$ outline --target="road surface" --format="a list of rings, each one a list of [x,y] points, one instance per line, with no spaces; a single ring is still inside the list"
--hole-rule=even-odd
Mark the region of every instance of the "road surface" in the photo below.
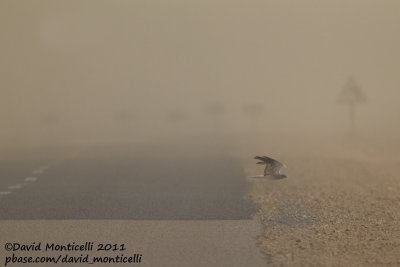
[[[244,198],[246,185],[240,163],[236,158],[211,155],[174,155],[171,151],[161,155],[142,155],[135,151],[135,147],[121,148],[121,152],[118,147],[93,147],[69,152],[54,158],[42,160],[20,160],[2,162],[0,188],[1,196],[0,219],[124,219],[147,220],[205,220],[224,219],[228,220],[245,219],[252,219],[256,209],[252,203]]]
[[[3,240],[11,242],[56,241],[60,243],[67,241],[122,242],[144,254],[142,266],[265,266],[267,260],[257,246],[258,238],[262,231],[261,225],[255,217],[256,207],[245,196],[247,187],[240,161],[236,158],[216,153],[182,153],[169,149],[157,151],[153,148],[129,146],[92,146],[84,147],[2,151],[0,170],[0,227]],[[0,250],[1,256],[3,260],[8,254]]]

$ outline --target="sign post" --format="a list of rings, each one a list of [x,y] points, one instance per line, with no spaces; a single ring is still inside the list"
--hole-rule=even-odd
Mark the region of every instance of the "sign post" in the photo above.
[[[355,134],[356,127],[355,122],[355,108],[356,104],[362,103],[366,103],[366,99],[356,81],[353,77],[349,77],[342,90],[338,98],[338,103],[343,104],[349,105],[349,134],[351,135]]]

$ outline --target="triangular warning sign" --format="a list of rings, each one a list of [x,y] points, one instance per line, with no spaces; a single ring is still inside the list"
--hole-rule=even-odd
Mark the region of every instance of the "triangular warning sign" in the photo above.
[[[360,88],[357,83],[353,77],[349,77],[349,78],[344,87],[338,98],[338,102],[340,103],[349,104],[359,103],[363,103],[367,100],[366,99]]]

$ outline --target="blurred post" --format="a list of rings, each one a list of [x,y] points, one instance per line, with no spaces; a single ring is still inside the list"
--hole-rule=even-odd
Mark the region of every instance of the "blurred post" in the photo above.
[[[351,76],[350,76],[345,84],[343,89],[340,94],[338,98],[338,103],[343,104],[349,105],[349,133],[350,135],[354,135],[356,131],[355,112],[355,105],[359,103],[365,103],[366,99],[355,79]]]
[[[351,102],[349,106],[350,108],[350,113],[349,111],[350,117],[350,125],[349,127],[350,131],[349,129],[350,134],[354,134],[355,132],[355,105],[352,101],[352,104]]]
[[[208,117],[213,123],[213,129],[211,130],[217,131],[221,131],[223,119],[223,116],[225,112],[225,105],[221,102],[211,102],[213,103],[208,103],[206,106],[206,112],[208,116]]]
[[[181,134],[186,122],[187,122],[187,113],[181,109],[175,108],[174,109],[170,109],[166,111],[166,115],[167,123],[169,123],[170,129],[174,134]]]
[[[119,132],[119,136],[118,134],[119,139],[116,141],[124,143],[131,141],[135,137],[132,132],[134,116],[133,112],[129,109],[128,108],[124,108],[114,112],[114,119],[116,123],[118,126],[117,128]]]
[[[260,119],[261,119],[264,112],[264,105],[261,103],[245,103],[241,105],[242,113],[245,115],[247,120],[250,124],[248,127],[248,131],[253,133],[258,132],[260,132]]]

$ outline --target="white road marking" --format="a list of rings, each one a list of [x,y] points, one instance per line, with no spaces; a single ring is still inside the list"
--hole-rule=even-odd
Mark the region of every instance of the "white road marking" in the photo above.
[[[38,179],[35,177],[27,177],[26,176],[25,181],[30,182],[34,182]]]
[[[45,171],[49,169],[49,166],[47,165],[43,165],[41,166],[37,169],[32,171],[33,174],[41,174]]]
[[[43,171],[44,171],[50,168],[49,167],[48,165],[44,165],[39,168]]]
[[[33,174],[40,174],[44,172],[45,170],[49,169],[49,166],[47,165],[42,165],[37,169],[32,171]],[[20,183],[13,185],[8,186],[8,189],[13,190],[22,188],[22,187],[27,185],[27,183],[23,182],[25,183]],[[37,181],[37,177],[35,177],[29,176],[31,177],[26,177],[25,180],[27,182],[33,182]],[[13,193],[10,191],[0,191],[0,196],[3,195],[7,195]]]
[[[14,185],[8,186],[8,189],[20,189],[22,186],[19,184]]]

